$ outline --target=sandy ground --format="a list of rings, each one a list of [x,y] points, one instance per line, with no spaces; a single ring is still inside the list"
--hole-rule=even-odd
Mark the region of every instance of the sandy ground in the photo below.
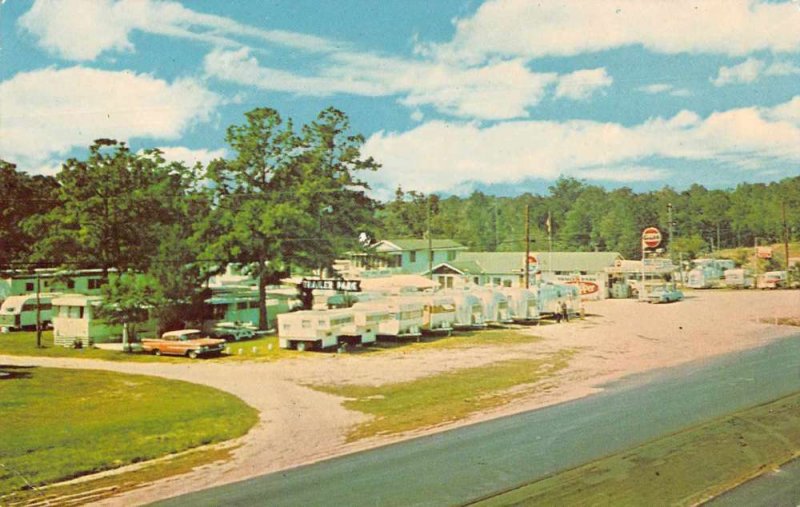
[[[198,361],[184,364],[116,363],[102,361],[0,356],[3,364],[99,369],[159,376],[209,385],[235,394],[260,412],[260,422],[243,438],[229,463],[208,465],[183,476],[166,479],[106,501],[101,505],[125,505],[140,504],[303,464],[428,433],[563,402],[596,392],[603,384],[624,376],[693,361],[703,361],[724,353],[755,347],[789,335],[800,333],[800,328],[774,325],[775,317],[800,317],[800,291],[755,292],[697,291],[688,293],[685,301],[676,304],[652,305],[631,300],[610,300],[586,303],[587,319],[528,328],[528,332],[544,337],[542,341],[521,345],[448,350],[410,350],[402,348],[379,354],[329,354],[309,353],[308,357],[269,363],[217,363]],[[367,416],[344,409],[339,398],[312,390],[306,384],[380,384],[403,381],[449,370],[486,364],[514,357],[533,357],[567,348],[579,350],[568,366],[539,391],[493,411],[474,415],[468,420],[403,435],[344,443],[347,430]]]

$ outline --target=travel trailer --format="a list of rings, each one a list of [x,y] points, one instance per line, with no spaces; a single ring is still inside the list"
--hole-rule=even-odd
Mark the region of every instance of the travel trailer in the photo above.
[[[538,320],[540,315],[538,308],[536,295],[533,291],[523,288],[507,288],[502,291],[507,297],[512,320],[516,322],[529,322]]]
[[[513,322],[510,314],[507,297],[498,289],[487,287],[475,287],[473,293],[480,298],[483,306],[483,311],[485,323],[499,325]]]
[[[580,300],[579,289],[573,285],[568,285],[547,283],[543,283],[535,288],[537,303],[540,315],[552,315],[561,311],[560,306],[562,302],[566,304],[568,313],[573,314],[579,312],[580,308]]]
[[[688,272],[686,285],[691,288],[699,289],[717,287],[723,284],[725,271],[735,268],[735,264],[732,260],[726,259],[697,259],[694,261],[695,267]]]
[[[354,327],[355,331],[353,335],[344,335],[342,340],[352,345],[373,343],[376,341],[382,323],[392,318],[390,311],[388,309],[376,308],[359,307],[351,309],[354,316]]]
[[[762,289],[774,289],[787,286],[787,271],[771,271],[758,276],[757,281],[757,288]]]
[[[749,271],[742,268],[738,268],[736,269],[729,269],[724,272],[725,285],[730,288],[735,288],[739,289],[746,288],[752,288],[755,284],[755,279]]]
[[[486,327],[483,312],[483,305],[480,298],[466,290],[449,290],[442,293],[453,298],[455,309],[455,319],[452,326],[457,329],[474,328],[481,328]]]
[[[314,349],[319,350],[338,346],[341,338],[345,336],[352,337],[355,333],[355,323],[354,312],[349,309],[341,309],[337,310],[309,310],[278,314],[278,329],[279,347],[286,349],[295,349],[299,351]]]
[[[423,324],[423,316],[424,312],[422,303],[411,298],[401,298],[396,297],[355,303],[351,309],[355,311],[363,309],[375,309],[388,312],[389,318],[380,322],[378,329],[378,336],[391,337],[395,338],[420,337]]]
[[[36,327],[37,317],[37,298],[35,294],[8,296],[0,307],[0,331],[5,332],[27,328]],[[58,294],[40,294],[38,307],[39,311],[39,320],[42,326],[46,326],[50,324],[52,320],[52,298],[58,296]]]
[[[422,294],[411,296],[406,296],[407,299],[421,302],[423,305],[423,323],[421,328],[422,332],[431,333],[443,333],[450,334],[453,329],[453,325],[456,319],[455,300],[451,296],[429,293],[420,293]]]

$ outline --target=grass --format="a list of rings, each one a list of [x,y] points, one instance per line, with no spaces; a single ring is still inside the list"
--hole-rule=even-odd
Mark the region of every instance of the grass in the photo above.
[[[11,374],[0,379],[0,413],[3,417],[0,438],[0,495],[25,488],[27,483],[38,486],[130,464],[241,436],[258,421],[257,411],[234,396],[214,389],[184,382],[150,377],[89,370],[85,371],[28,367],[0,366],[0,370]]]
[[[118,351],[91,348],[77,349],[53,345],[53,331],[45,331],[42,335],[43,348],[37,348],[35,332],[22,331],[0,334],[0,355],[32,356],[41,357],[58,357],[136,362],[167,362],[180,363],[192,360],[183,357],[171,356],[162,356],[158,357],[142,353],[125,353]],[[274,336],[267,336],[255,339],[239,342],[232,342],[228,344],[230,353],[217,357],[203,358],[202,361],[259,360],[268,361],[297,356],[297,352],[278,348],[278,339]]]
[[[136,362],[165,362],[182,363],[190,360],[182,357],[162,356],[158,357],[141,353],[128,353],[94,348],[76,349],[53,345],[52,331],[44,331],[42,337],[43,348],[36,348],[35,332],[22,331],[0,334],[0,355],[32,356],[41,357],[58,357]],[[512,329],[488,329],[477,331],[459,332],[447,337],[425,337],[419,342],[409,341],[381,342],[359,349],[349,349],[372,353],[402,348],[410,350],[423,349],[447,349],[466,348],[489,345],[511,345],[537,342],[542,338]],[[266,336],[239,342],[228,343],[228,353],[218,357],[203,358],[204,361],[241,361],[245,360],[264,361],[272,361],[289,358],[309,357],[309,353],[301,353],[280,348],[277,336]]]
[[[800,392],[790,396],[658,439],[628,451],[607,457],[544,479],[478,503],[487,506],[512,505],[694,505],[798,456],[800,452]]]
[[[215,462],[225,462],[231,459],[233,447],[213,448],[191,451],[142,465],[132,470],[77,482],[62,483],[41,489],[29,489],[16,491],[0,498],[3,505],[14,506],[30,505],[34,502],[53,506],[70,505],[83,505],[139,488],[157,480],[186,473],[200,466]]]
[[[372,415],[372,419],[354,428],[346,437],[351,441],[378,435],[395,434],[438,425],[462,419],[474,413],[505,404],[514,398],[542,388],[536,386],[566,367],[575,350],[564,350],[540,359],[524,359],[503,361],[487,366],[462,369],[410,381],[379,386],[335,386],[313,385],[314,389],[347,398],[344,407]]]

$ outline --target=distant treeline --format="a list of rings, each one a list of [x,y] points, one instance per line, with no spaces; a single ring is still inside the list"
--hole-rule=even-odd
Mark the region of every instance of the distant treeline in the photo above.
[[[698,184],[680,192],[667,186],[657,191],[637,193],[628,188],[609,190],[571,178],[560,178],[550,187],[547,195],[524,194],[516,197],[497,197],[474,191],[469,197],[441,197],[398,189],[394,199],[378,211],[382,237],[424,237],[428,228],[428,215],[430,206],[430,229],[433,237],[455,239],[475,251],[519,251],[525,248],[525,207],[529,205],[532,250],[549,249],[548,220],[550,216],[553,250],[617,251],[627,258],[639,258],[640,234],[645,227],[658,226],[667,240],[670,228],[670,206],[672,210],[672,251],[692,257],[717,249],[780,242],[784,239],[784,206],[789,240],[800,240],[800,176],[766,184],[743,183],[730,190],[709,190]]]

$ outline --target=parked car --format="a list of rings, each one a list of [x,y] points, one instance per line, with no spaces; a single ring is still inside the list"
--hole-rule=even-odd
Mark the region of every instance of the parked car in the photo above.
[[[682,300],[684,296],[682,291],[672,287],[660,286],[651,289],[647,296],[648,303],[665,303],[678,301]]]
[[[214,326],[209,333],[209,337],[221,339],[227,341],[237,341],[251,339],[255,337],[255,331],[253,328],[234,322],[221,322],[214,325]]]
[[[202,356],[215,355],[221,353],[224,348],[225,340],[206,337],[200,330],[194,329],[184,329],[162,333],[161,339],[153,338],[144,338],[141,340],[142,344],[142,350],[156,355],[173,355],[186,356],[193,359]]]

